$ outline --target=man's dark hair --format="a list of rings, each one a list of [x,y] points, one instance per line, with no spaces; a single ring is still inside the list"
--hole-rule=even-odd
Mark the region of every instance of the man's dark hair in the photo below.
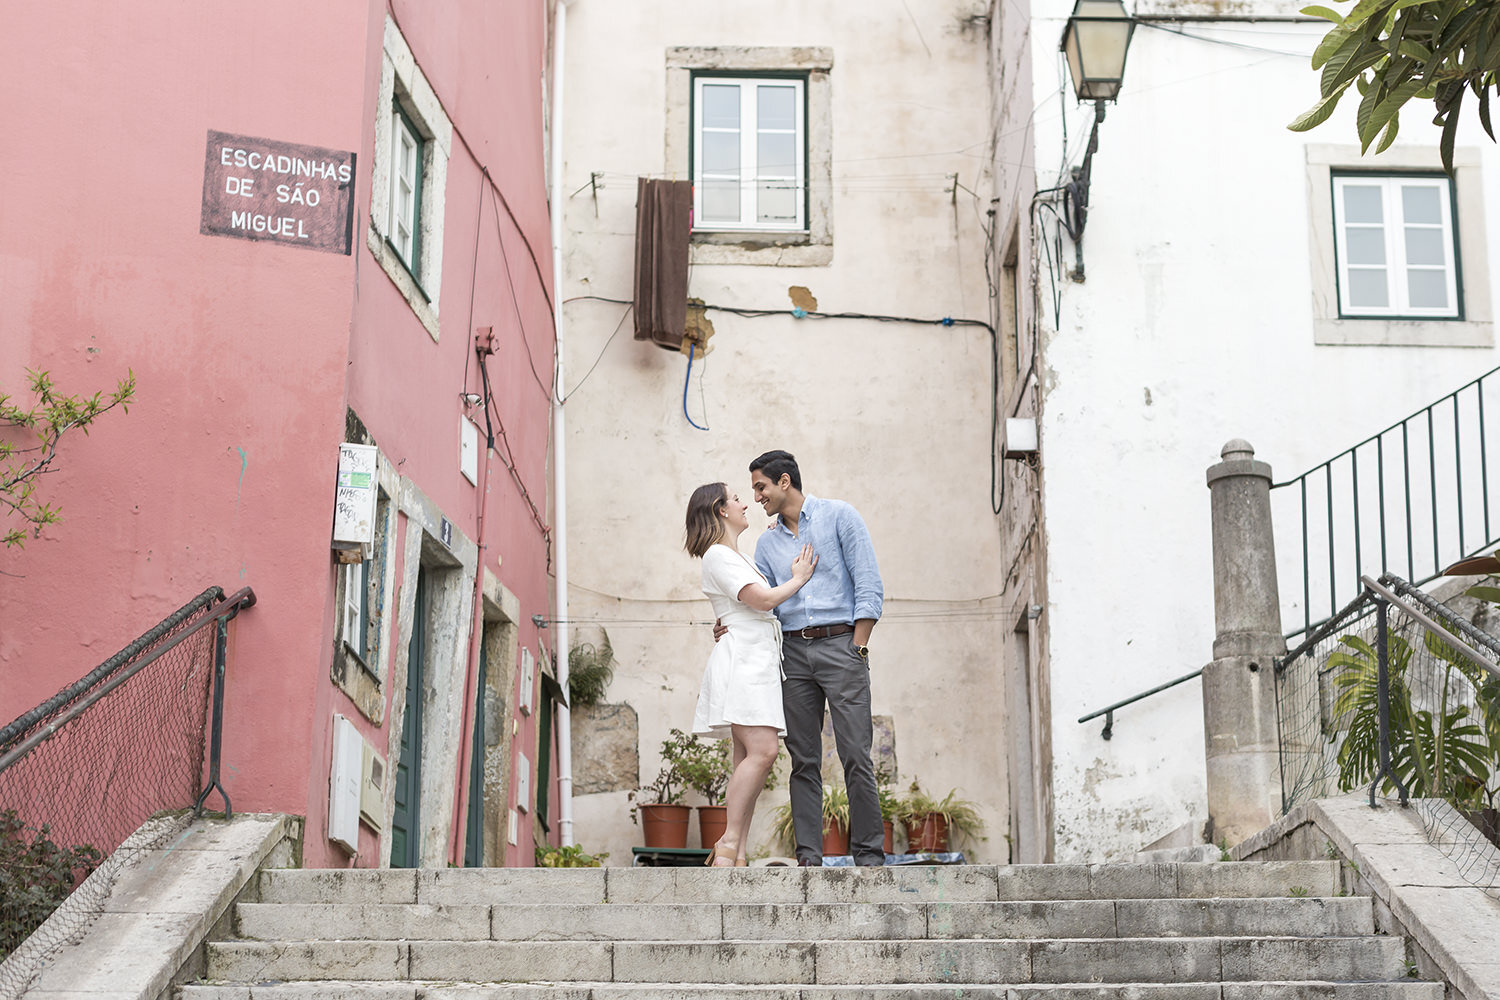
[[[761,470],[773,482],[778,482],[783,474],[789,475],[791,487],[800,492],[802,488],[799,469],[796,460],[789,452],[782,450],[773,450],[760,455],[750,463],[749,470],[752,474]]]

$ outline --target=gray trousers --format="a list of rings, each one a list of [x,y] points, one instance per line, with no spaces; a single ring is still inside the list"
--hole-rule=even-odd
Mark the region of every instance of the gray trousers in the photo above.
[[[807,641],[791,633],[783,636],[784,678],[782,688],[787,736],[785,742],[792,761],[789,789],[798,861],[822,862],[822,733],[825,704],[831,715],[837,751],[843,767],[850,804],[850,850],[857,865],[884,864],[883,832],[872,761],[872,719],[868,661],[854,651],[852,633]]]

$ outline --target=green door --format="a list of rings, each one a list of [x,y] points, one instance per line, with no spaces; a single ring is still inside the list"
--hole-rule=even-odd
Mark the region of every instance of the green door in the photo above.
[[[487,682],[487,644],[481,640],[479,672],[473,727],[466,832],[465,867],[479,867],[483,865],[483,774],[485,751],[484,698]]]
[[[416,868],[420,860],[419,813],[421,778],[421,746],[422,742],[425,641],[428,599],[428,584],[425,572],[418,570],[412,629],[408,655],[405,717],[400,744],[400,757],[395,772],[394,811],[391,827],[391,867]]]

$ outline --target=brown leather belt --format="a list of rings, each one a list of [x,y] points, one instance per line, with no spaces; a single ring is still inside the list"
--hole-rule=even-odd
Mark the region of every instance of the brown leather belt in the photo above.
[[[836,624],[834,625],[805,627],[797,630],[785,630],[784,635],[788,637],[810,640],[842,635],[854,631],[854,627],[849,624]]]

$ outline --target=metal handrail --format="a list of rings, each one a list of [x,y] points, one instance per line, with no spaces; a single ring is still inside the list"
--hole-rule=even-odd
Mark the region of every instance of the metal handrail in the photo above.
[[[1492,528],[1484,394],[1486,381],[1500,372],[1497,366],[1414,413],[1286,481],[1271,484],[1271,490],[1296,487],[1301,524],[1302,626],[1284,633],[1289,640],[1336,619],[1341,577],[1346,582],[1343,593],[1361,590],[1367,540],[1362,530],[1361,494],[1377,503],[1379,571],[1388,572],[1394,559],[1405,553],[1405,577],[1419,585],[1439,577],[1445,564],[1479,553],[1500,541],[1500,530]],[[1399,484],[1390,484],[1392,508],[1403,515],[1404,537],[1387,537],[1387,444],[1399,451]],[[1413,485],[1415,480],[1418,501],[1425,500],[1430,510],[1431,554],[1420,554],[1421,570],[1413,530]],[[1325,553],[1313,553],[1309,533],[1309,483],[1324,494],[1319,520],[1326,518]],[[1464,440],[1468,433],[1471,453],[1477,441],[1477,483],[1471,468],[1469,483],[1470,500],[1478,499],[1481,515],[1473,525],[1465,525]],[[1320,565],[1326,555],[1328,616],[1314,621],[1312,566],[1315,557]],[[1440,434],[1437,419],[1441,408],[1445,422],[1451,409],[1452,480],[1439,478],[1437,451],[1448,446],[1446,430]],[[1352,517],[1336,524],[1336,495],[1352,508]],[[1412,447],[1426,452],[1426,469],[1414,468]],[[1472,389],[1473,420],[1463,420],[1461,405],[1466,405]],[[1353,573],[1339,571],[1340,562],[1353,552]],[[1360,462],[1374,446],[1374,468]],[[1450,542],[1448,558],[1444,556],[1444,527]],[[1483,541],[1470,542],[1475,528]],[[1344,462],[1336,481],[1334,464]],[[1365,473],[1365,488],[1361,490],[1361,468]]]
[[[1077,723],[1081,724],[1103,715],[1107,718],[1101,734],[1103,739],[1108,740],[1112,739],[1113,715],[1116,710],[1200,676],[1204,668],[1200,668],[1192,672],[1115,703],[1109,706],[1079,718]]]
[[[15,744],[0,755],[0,773],[13,765],[82,712],[156,660],[210,624],[217,626],[213,683],[213,708],[208,782],[195,803],[195,815],[199,815],[210,792],[216,787],[224,801],[226,818],[233,815],[229,799],[220,779],[220,755],[222,740],[223,688],[228,621],[257,602],[253,589],[246,587],[225,598],[222,588],[212,587],[74,684],[16,719],[0,731],[0,747],[8,740]],[[181,631],[162,642],[162,637],[213,601],[206,614]],[[18,737],[26,728],[55,712],[57,716],[22,740]]]

